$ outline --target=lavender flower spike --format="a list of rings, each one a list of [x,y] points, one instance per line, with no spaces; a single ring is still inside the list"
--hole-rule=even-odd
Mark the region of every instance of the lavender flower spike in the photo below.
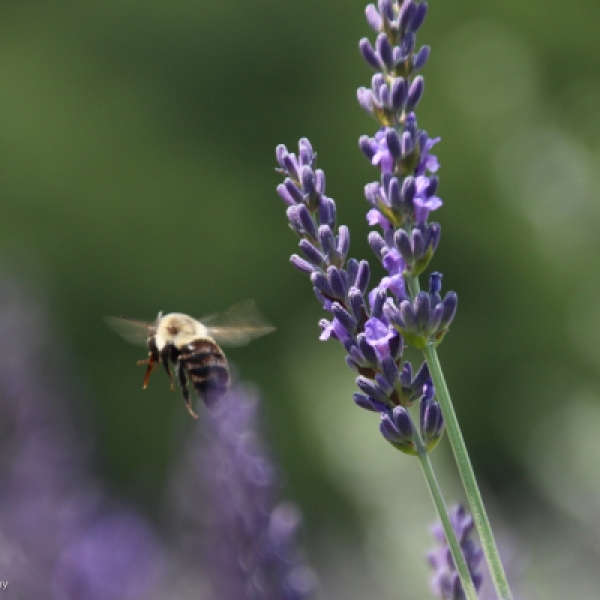
[[[358,376],[355,382],[361,391],[354,394],[355,404],[368,411],[381,413],[380,431],[385,439],[403,452],[415,448],[444,527],[458,575],[439,588],[445,599],[464,597],[476,600],[477,594],[446,513],[444,501],[426,453],[435,447],[446,429],[483,544],[498,597],[510,600],[511,595],[436,352],[456,314],[458,296],[452,291],[441,297],[441,273],[432,273],[428,291],[421,291],[420,275],[428,268],[440,243],[440,225],[428,222],[431,214],[443,205],[438,194],[440,162],[432,152],[439,140],[418,127],[416,112],[426,88],[424,77],[417,74],[429,57],[429,47],[417,47],[416,35],[427,15],[428,7],[426,0],[381,0],[366,7],[366,20],[375,33],[374,39],[363,38],[359,43],[360,53],[374,71],[369,86],[357,89],[358,104],[377,122],[377,130],[359,137],[359,148],[379,175],[363,189],[368,204],[367,223],[376,230],[368,232],[368,243],[387,274],[369,290],[355,283],[358,261],[348,258],[349,231],[335,228],[335,202],[324,195],[324,175],[320,175],[323,185],[316,185],[315,152],[306,138],[300,139],[298,157],[280,145],[276,154],[285,181],[277,189],[286,206],[290,227],[299,237],[304,258],[294,254],[291,262],[302,272],[309,275],[315,294],[324,309],[332,314],[331,320],[321,319],[321,340],[335,339],[344,346],[346,363]],[[422,350],[428,368],[412,378],[412,366],[401,358],[406,345]],[[420,435],[416,434],[407,408],[420,401]]]
[[[428,554],[428,562],[435,572],[431,582],[432,591],[441,600],[465,600],[465,595],[453,562],[441,524],[437,523],[432,528],[432,533],[438,547]],[[481,587],[483,576],[479,570],[479,566],[483,557],[483,551],[469,538],[474,529],[473,519],[460,504],[449,510],[449,516],[463,553],[474,585],[478,592]]]
[[[322,340],[335,339],[345,347],[347,365],[359,375],[356,381],[361,393],[354,394],[355,403],[363,409],[382,413],[381,431],[388,441],[404,435],[400,422],[395,423],[392,417],[398,407],[408,407],[424,397],[426,383],[433,389],[429,379],[411,381],[401,359],[406,342],[420,348],[432,340],[439,344],[454,315],[455,297],[442,300],[436,292],[412,299],[406,287],[406,275],[416,276],[428,266],[439,243],[440,226],[426,223],[430,212],[440,207],[442,201],[436,196],[438,161],[430,152],[437,141],[418,128],[414,112],[424,92],[424,78],[413,73],[413,64],[422,67],[429,51],[421,48],[415,55],[415,35],[425,19],[428,5],[410,0],[380,0],[377,7],[369,5],[366,10],[367,20],[377,35],[373,42],[363,38],[359,45],[364,58],[376,70],[369,89],[361,88],[358,93],[359,103],[382,125],[373,137],[361,136],[360,147],[381,174],[381,180],[367,185],[364,193],[371,207],[366,217],[369,224],[379,226],[383,233],[371,232],[368,241],[388,274],[368,292],[368,263],[348,258],[350,236],[347,226],[336,227],[334,200],[325,195],[325,174],[316,167],[316,153],[307,138],[300,139],[297,153],[290,152],[284,145],[277,146],[276,157],[285,180],[277,189],[286,206],[289,225],[300,239],[299,245],[302,255],[293,255],[291,261],[298,270],[308,275],[318,300],[331,317],[320,321]],[[430,435],[426,447],[433,447],[444,429],[431,415],[426,421]]]
[[[115,509],[114,503],[90,474],[92,438],[75,416],[82,399],[71,387],[60,359],[62,352],[50,335],[47,318],[42,307],[28,296],[17,283],[0,278],[0,334],[3,344],[0,350],[0,419],[3,430],[0,446],[1,481],[0,494],[0,533],[3,571],[10,580],[9,597],[96,600],[115,598],[122,600],[139,600],[147,598],[159,583],[165,567],[164,554],[156,536],[143,518],[130,509]]]
[[[293,503],[279,501],[279,477],[276,468],[261,439],[258,424],[259,397],[257,393],[238,384],[233,386],[228,395],[214,409],[210,419],[203,421],[205,431],[197,430],[189,441],[181,476],[175,479],[177,498],[184,521],[182,525],[197,554],[194,560],[205,566],[212,591],[211,597],[221,600],[306,600],[312,597],[316,586],[315,574],[306,564],[297,538],[301,523],[300,511]],[[198,504],[198,494],[203,495],[202,506]]]

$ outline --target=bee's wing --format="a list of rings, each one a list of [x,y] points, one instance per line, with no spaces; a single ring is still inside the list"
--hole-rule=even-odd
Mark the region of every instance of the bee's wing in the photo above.
[[[238,346],[247,344],[253,339],[268,334],[276,328],[269,324],[263,316],[258,312],[254,300],[249,299],[233,306],[224,313],[210,316],[200,319],[201,323],[206,326],[210,335],[220,344],[231,346]]]
[[[124,316],[118,317],[110,316],[106,316],[105,320],[110,328],[131,343],[138,345],[146,346],[148,338],[152,336],[156,329],[156,323],[150,323]]]

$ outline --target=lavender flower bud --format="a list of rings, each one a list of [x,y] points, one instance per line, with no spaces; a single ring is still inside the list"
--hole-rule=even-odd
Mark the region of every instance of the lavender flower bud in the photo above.
[[[419,292],[416,297],[414,303],[414,311],[418,329],[421,331],[426,331],[429,327],[429,323],[431,307],[430,298],[426,292]]]
[[[413,138],[409,132],[403,132],[401,142],[401,152],[403,159],[403,165],[409,159],[410,159],[413,153],[415,147],[415,143]]]
[[[283,162],[285,157],[288,153],[287,147],[283,144],[280,144],[276,146],[276,159],[279,164],[281,168],[280,170],[283,170],[284,166]]]
[[[388,397],[374,381],[363,376],[359,376],[356,380],[357,385],[361,391],[371,398],[386,405],[390,405],[390,401]]]
[[[347,255],[349,250],[350,242],[350,235],[348,227],[344,225],[341,225],[338,230],[338,235],[336,239],[336,252],[340,259],[338,266],[342,266],[345,261]]]
[[[348,367],[353,371],[360,374],[360,366],[362,363],[364,357],[358,351],[356,347],[352,347],[350,354],[345,356],[345,361]]]
[[[414,51],[415,43],[416,41],[414,32],[407,31],[403,37],[399,48],[401,59],[403,62],[410,57],[410,56]]]
[[[402,153],[400,141],[398,134],[394,129],[388,128],[386,131],[386,139],[387,147],[393,159],[397,160],[401,157]]]
[[[412,67],[411,71],[415,72],[421,69],[426,63],[429,57],[430,53],[430,46],[424,46],[419,49],[419,51],[413,55],[412,60]]]
[[[429,374],[428,368],[425,362],[414,377],[412,377],[412,367],[409,362],[405,362],[399,377],[401,388],[400,404],[406,407],[410,407],[416,402],[421,401],[425,396],[425,391],[430,388],[433,393],[433,388]]]
[[[362,38],[359,43],[359,48],[366,62],[373,68],[377,70],[381,69],[383,65],[379,55],[372,46],[370,42],[367,38]]]
[[[359,322],[366,320],[366,308],[364,298],[360,290],[354,287],[350,289],[348,294],[349,308],[355,319]]]
[[[310,263],[315,267],[324,268],[326,263],[326,258],[314,244],[303,238],[299,243],[300,248]]]
[[[313,150],[312,146],[310,142],[307,138],[301,138],[299,141],[299,157],[301,165],[308,165],[312,167],[316,159],[316,154]]]
[[[284,184],[279,184],[277,187],[277,192],[287,206],[295,206],[297,203],[297,201]]]
[[[372,250],[376,256],[380,259],[382,258],[382,254],[388,249],[386,242],[380,234],[376,232],[370,232],[368,236],[368,242]]]
[[[382,29],[383,21],[377,9],[373,4],[369,4],[365,10],[365,15],[368,23],[375,32],[377,33]]]
[[[335,227],[336,213],[336,208],[335,203],[332,199],[325,196],[321,196],[320,198],[318,211],[320,223],[324,225],[328,226],[333,229]]]
[[[401,77],[397,77],[394,81],[392,85],[391,96],[391,100],[392,108],[397,112],[403,111],[407,97],[408,92],[408,88],[406,80]]]
[[[322,273],[317,271],[313,271],[311,275],[311,281],[317,290],[326,298],[330,299],[336,296],[335,295],[330,285],[327,277]]]
[[[458,298],[456,292],[448,292],[445,297],[443,302],[444,310],[441,320],[440,326],[447,329],[453,320],[456,314]]]
[[[336,266],[329,266],[327,273],[328,281],[334,297],[342,301],[346,300],[347,292],[347,283],[341,271]]]
[[[370,162],[375,154],[375,151],[371,143],[371,138],[365,135],[364,135],[359,138],[359,146],[361,150],[365,155]],[[369,110],[366,112],[370,112],[370,108]],[[370,91],[369,96],[370,98]]]
[[[389,410],[386,404],[379,402],[368,396],[360,393],[355,393],[353,396],[354,402],[360,407],[371,412],[377,412],[381,413],[386,412]]]
[[[404,0],[400,6],[399,23],[399,27],[401,31],[405,31],[408,27],[415,12],[415,4],[413,0]]]
[[[420,28],[424,21],[426,16],[428,7],[427,2],[422,2],[417,5],[411,20],[409,27],[412,32],[416,32]]]
[[[325,192],[325,172],[321,169],[316,169],[314,173],[315,173],[315,190],[319,195],[323,195]]]
[[[427,452],[433,449],[441,438],[444,430],[444,421],[440,405],[436,402],[432,400],[424,400],[420,404],[420,423],[421,437]]]
[[[282,165],[285,172],[291,176],[294,181],[300,181],[299,171],[298,170],[299,166],[294,155],[290,154],[287,154],[282,156]]]
[[[410,267],[414,261],[414,254],[412,248],[411,240],[408,233],[403,229],[398,229],[394,235],[394,241],[396,247],[407,264]]]
[[[457,297],[455,293],[449,292],[442,301],[440,294],[441,288],[441,274],[433,273],[430,278],[430,293],[420,292],[415,298],[413,304],[406,300],[401,303],[399,308],[400,319],[389,309],[389,317],[395,326],[404,336],[407,342],[417,348],[422,349],[430,342],[437,346],[443,339],[456,312],[457,302]],[[396,238],[404,247],[401,234]]]
[[[385,377],[379,374],[375,374],[375,381],[377,385],[384,393],[387,397],[391,396],[394,390],[393,386],[389,382]]]
[[[382,310],[385,302],[387,298],[385,291],[379,288],[377,288],[373,293],[371,313],[374,318],[380,319],[383,315]]]
[[[390,71],[393,67],[392,47],[385,33],[380,33],[377,38],[376,43],[376,51],[380,58],[382,64]]]
[[[372,115],[375,110],[372,92],[364,87],[357,88],[357,99],[359,104],[368,114]],[[370,157],[369,155],[370,141],[368,147],[364,146],[361,140],[365,138],[369,140],[368,136],[362,136],[359,140],[359,146],[370,161],[375,153],[375,151],[370,149]]]
[[[310,166],[303,166],[300,174],[301,178],[301,182],[305,193],[311,195],[315,193],[315,174]]]
[[[415,389],[422,390],[423,386],[431,382],[429,368],[426,362],[423,362],[419,370],[412,381],[411,386]],[[432,391],[434,386],[431,386]]]
[[[328,225],[321,225],[318,230],[318,239],[324,253],[328,258],[335,250],[335,238],[331,229]]]
[[[374,348],[367,340],[365,333],[360,333],[357,337],[357,343],[360,350],[363,355],[370,365],[375,366],[379,365],[379,358]]]
[[[414,200],[416,192],[416,183],[414,177],[410,176],[405,178],[402,184],[401,192],[400,192],[403,209],[403,214],[407,216],[407,220],[412,220],[414,216]]]
[[[382,360],[383,373],[390,386],[394,387],[398,381],[399,371],[394,359],[391,357],[387,357]]]
[[[406,111],[413,111],[416,107],[421,99],[424,91],[424,81],[423,77],[419,75],[413,81],[408,92],[406,103]]]
[[[430,336],[436,334],[440,324],[444,309],[444,305],[440,302],[436,304],[430,314],[429,322],[427,328],[427,332]]]
[[[301,180],[304,193],[304,200],[305,204],[310,211],[313,212],[318,208],[320,195],[316,190],[316,178],[313,169],[309,166],[303,166],[301,169]]]
[[[438,245],[441,231],[440,225],[434,223],[429,225],[418,224],[414,227],[409,236],[405,230],[401,229],[397,230],[394,236],[394,242],[396,247],[407,264],[407,269],[414,275],[418,275],[424,271],[428,265]]]
[[[380,430],[385,439],[396,448],[407,454],[416,454],[416,448],[413,440],[415,433],[411,418],[407,410],[403,407],[397,406],[390,412],[382,414],[380,424]]]
[[[356,276],[358,269],[358,261],[353,258],[349,258],[346,264],[346,271],[348,275],[348,283],[350,287],[355,286]]]
[[[429,289],[431,294],[438,294],[441,290],[442,273],[435,272],[430,275],[429,285]]]
[[[388,298],[383,306],[382,312],[386,319],[392,324],[399,327],[406,328],[405,324],[400,312],[396,306],[391,298]]]
[[[400,303],[399,310],[400,315],[399,320],[404,323],[404,327],[408,330],[413,331],[418,331],[418,324],[415,316],[415,312],[409,300],[405,300]]]
[[[287,213],[290,224],[294,230],[302,237],[307,237],[312,240],[316,240],[316,233],[317,235],[315,224],[308,210],[304,204],[300,204],[289,208],[288,207]]]
[[[354,284],[363,294],[366,292],[370,278],[370,268],[368,262],[362,259],[359,264]]]
[[[313,273],[314,269],[313,265],[304,259],[295,254],[291,256],[290,261],[295,268],[304,273],[310,275]]]
[[[344,327],[349,334],[353,336],[356,332],[357,327],[357,323],[350,313],[337,302],[332,303],[332,311],[335,316],[338,320]]]
[[[303,202],[303,193],[293,181],[288,177],[284,180],[284,184],[286,189],[295,202],[295,203],[299,203]]]

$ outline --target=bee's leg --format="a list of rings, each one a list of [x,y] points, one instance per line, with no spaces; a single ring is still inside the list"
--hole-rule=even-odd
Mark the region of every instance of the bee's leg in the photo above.
[[[171,386],[171,391],[174,392],[175,390],[174,381],[172,373],[170,369],[169,362],[170,354],[171,350],[166,346],[162,351],[160,357],[161,362],[162,362],[169,377]]]
[[[176,371],[184,400],[187,409],[189,413],[194,419],[198,419],[198,415],[192,409],[190,397],[186,372],[184,367],[181,361],[178,361],[176,365]]]
[[[138,361],[136,365],[141,365],[146,364],[148,365],[145,376],[143,384],[143,389],[147,388],[150,376],[153,370],[157,365],[155,361],[155,357],[151,351],[148,359]]]

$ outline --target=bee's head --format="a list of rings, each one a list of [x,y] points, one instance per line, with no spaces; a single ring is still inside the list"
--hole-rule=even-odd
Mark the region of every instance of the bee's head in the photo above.
[[[157,323],[155,339],[157,350],[162,350],[165,346],[170,345],[180,348],[194,340],[207,335],[206,328],[201,323],[189,316],[181,313],[170,313],[163,317],[159,315],[159,319]]]

